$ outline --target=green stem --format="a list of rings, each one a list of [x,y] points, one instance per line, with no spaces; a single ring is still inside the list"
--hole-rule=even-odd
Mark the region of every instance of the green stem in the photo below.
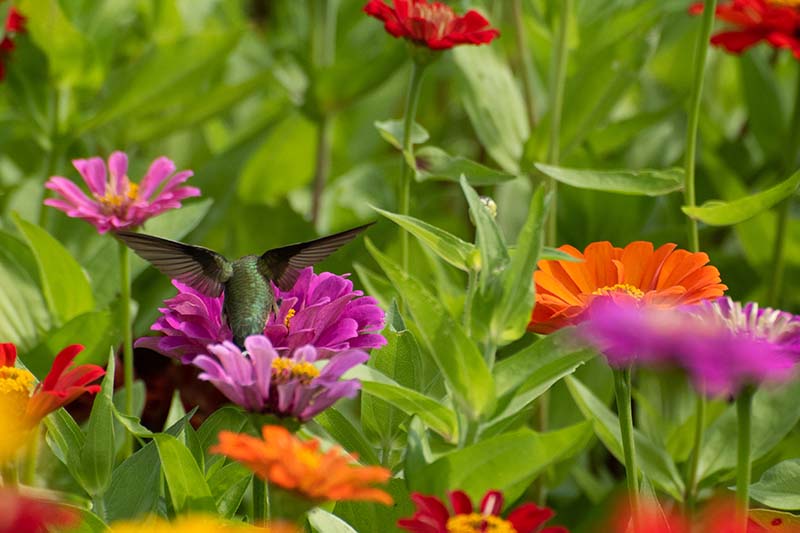
[[[408,88],[403,124],[403,137],[402,142],[404,162],[399,189],[399,210],[401,215],[408,215],[410,210],[410,189],[415,170],[408,162],[414,162],[412,138],[412,134],[423,77],[426,65],[413,60],[411,76]],[[407,231],[401,231],[401,258],[404,271],[408,272],[409,262],[409,239]]]
[[[706,409],[706,398],[702,394],[698,394],[696,402],[696,419],[694,439],[691,458],[687,475],[687,480],[685,492],[685,500],[687,509],[693,510],[695,505],[698,479],[697,480],[700,453],[702,448],[705,427]]]
[[[512,16],[515,29],[516,45],[520,63],[521,77],[523,85],[526,108],[526,113],[530,129],[533,131],[537,123],[536,115],[535,96],[533,88],[533,80],[531,59],[531,55],[526,41],[526,37],[524,25],[524,16],[522,0],[512,0]]]
[[[253,524],[261,524],[265,522],[269,519],[269,507],[267,501],[268,491],[266,482],[258,476],[254,474],[252,484],[253,510]]]
[[[738,431],[736,495],[738,506],[737,523],[741,525],[739,531],[746,531],[747,519],[749,508],[749,489],[751,478],[751,440],[752,402],[754,391],[753,387],[747,387],[740,392],[736,400]]]
[[[105,504],[104,497],[102,494],[94,497],[92,501],[93,503],[93,512],[104,521],[107,519],[106,514],[106,509]]]
[[[59,159],[60,159],[61,143],[59,129],[60,97],[59,89],[53,89],[50,96],[51,100],[50,130],[49,135],[50,146],[46,156],[45,167],[45,180],[49,179],[54,173]],[[39,214],[39,226],[46,227],[48,223],[51,210],[42,205]],[[43,188],[43,201],[48,198],[51,190]]]
[[[634,531],[638,531],[639,503],[638,470],[636,464],[636,456],[634,440],[634,431],[632,413],[631,390],[631,372],[630,368],[613,371],[614,376],[615,392],[626,473],[627,487],[629,495],[631,515],[634,523]]]
[[[319,216],[320,209],[323,192],[330,173],[331,161],[331,115],[323,114],[318,122],[317,129],[317,141],[314,180],[312,196],[311,219],[315,228],[318,228]]]
[[[713,25],[716,0],[705,0],[700,32],[697,37],[694,56],[694,79],[690,101],[687,130],[687,143],[684,163],[685,177],[684,200],[687,206],[696,206],[695,187],[695,168],[697,137],[702,93],[707,55],[708,44]],[[699,239],[697,221],[687,216],[689,247],[691,251],[695,252],[699,250]]]
[[[568,53],[568,36],[569,20],[571,16],[573,0],[562,0],[559,26],[553,53],[553,68],[549,91],[551,124],[550,125],[550,137],[547,156],[547,164],[558,165],[560,158],[560,133],[566,77],[566,72]],[[552,178],[548,178],[547,184],[553,196],[547,222],[546,243],[554,247],[557,243],[557,214],[556,203],[557,183]]]
[[[474,269],[470,268],[468,275],[468,282],[464,306],[463,321],[463,325],[467,336],[471,336],[471,327],[472,321],[471,317],[474,298],[477,286],[477,280],[478,272]]]
[[[784,271],[787,228],[790,217],[791,196],[781,202],[779,206],[775,232],[775,240],[773,246],[772,260],[773,268],[767,298],[767,305],[774,307],[780,307],[781,289]],[[794,107],[790,131],[787,141],[787,146],[784,152],[785,158],[782,166],[783,176],[794,172],[800,144],[800,72],[797,73]]]
[[[119,241],[120,293],[120,322],[123,333],[123,357],[125,400],[125,413],[131,416],[135,416],[134,409],[133,380],[134,373],[133,356],[131,312],[131,285],[129,252],[127,246]],[[125,458],[131,455],[133,444],[130,432],[125,432],[125,440],[122,451],[122,457]]]
[[[41,428],[37,425],[32,432],[31,439],[27,447],[23,465],[22,478],[22,484],[29,486],[33,486],[35,482],[35,476],[41,438]]]

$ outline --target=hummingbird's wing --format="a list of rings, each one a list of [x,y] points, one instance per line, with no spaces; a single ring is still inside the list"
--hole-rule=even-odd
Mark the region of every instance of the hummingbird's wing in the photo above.
[[[286,246],[269,250],[260,256],[258,263],[260,273],[265,277],[274,281],[277,286],[283,290],[290,290],[296,281],[301,269],[310,266],[323,260],[339,248],[354,238],[365,229],[375,223],[373,222],[349,230],[310,241]]]
[[[222,293],[224,284],[232,276],[232,265],[225,257],[209,249],[202,247],[165,239],[150,235],[120,230],[114,233],[119,239],[168,277],[175,279],[210,297],[217,297]]]

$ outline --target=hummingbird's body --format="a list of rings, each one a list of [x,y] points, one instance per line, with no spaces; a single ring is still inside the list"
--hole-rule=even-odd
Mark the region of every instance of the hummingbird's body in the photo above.
[[[232,331],[234,343],[243,349],[244,341],[250,335],[262,334],[270,312],[275,304],[275,297],[270,281],[283,290],[291,290],[301,269],[321,261],[371,224],[367,224],[353,229],[311,241],[286,246],[266,251],[261,256],[247,255],[232,262],[210,249],[128,231],[117,231],[116,236],[164,274],[185,284],[209,297],[217,297],[224,293],[223,318]]]
[[[225,284],[224,289],[225,299],[223,307],[224,316],[233,334],[234,343],[241,347],[247,336],[262,333],[270,311],[275,303],[275,296],[268,280],[258,270],[258,256],[249,255],[232,262],[233,275]]]

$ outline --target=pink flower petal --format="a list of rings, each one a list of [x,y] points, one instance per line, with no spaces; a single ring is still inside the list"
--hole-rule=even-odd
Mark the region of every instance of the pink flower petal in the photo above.
[[[77,159],[72,161],[73,165],[81,175],[92,193],[101,196],[105,195],[106,189],[106,171],[104,162],[99,156],[87,159]]]

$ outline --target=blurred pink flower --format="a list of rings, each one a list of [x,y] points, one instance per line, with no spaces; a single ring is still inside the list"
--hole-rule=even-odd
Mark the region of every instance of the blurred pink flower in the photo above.
[[[139,184],[133,182],[127,177],[128,159],[124,152],[114,151],[108,159],[109,178],[106,172],[106,166],[101,157],[73,160],[73,164],[81,175],[91,194],[91,199],[74,183],[67,178],[56,176],[50,178],[45,185],[62,197],[45,200],[44,204],[64,211],[68,216],[85,220],[94,225],[101,234],[111,230],[134,228],[139,226],[149,219],[168,210],[180,207],[183,199],[201,195],[198,188],[180,185],[194,174],[189,169],[175,173],[175,164],[167,157],[160,157],[153,162]]]

